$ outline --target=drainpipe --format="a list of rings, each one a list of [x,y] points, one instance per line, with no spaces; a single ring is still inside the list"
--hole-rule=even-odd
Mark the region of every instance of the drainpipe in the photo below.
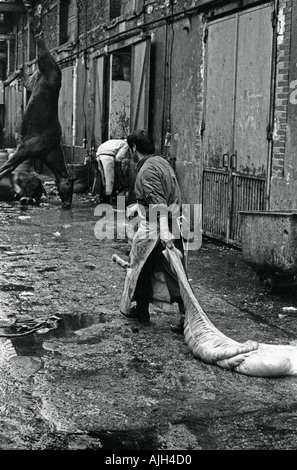
[[[76,94],[77,86],[77,72],[78,62],[77,59],[74,67],[73,70],[73,116],[72,135],[72,162],[74,162],[74,151],[76,135],[76,121],[77,103],[77,92]]]
[[[266,198],[265,205],[265,209],[269,211],[270,205],[270,197],[271,185],[272,171],[273,149],[274,118],[275,99],[276,87],[277,56],[277,39],[278,33],[277,28],[279,9],[279,0],[275,0],[274,5],[274,9],[272,21],[274,30],[273,33],[272,56],[273,55],[272,63],[271,78],[272,76],[271,85],[270,113],[269,122],[269,128],[267,133],[267,137],[269,142],[269,154],[267,170]]]
[[[163,76],[164,76],[163,89],[163,102],[162,117],[162,121],[161,142],[161,153],[163,153],[164,149],[164,142],[163,137],[165,133],[164,128],[165,130],[165,105],[167,96],[166,91],[167,93],[167,65],[168,45],[168,21],[166,24],[166,28],[165,49],[164,71]]]

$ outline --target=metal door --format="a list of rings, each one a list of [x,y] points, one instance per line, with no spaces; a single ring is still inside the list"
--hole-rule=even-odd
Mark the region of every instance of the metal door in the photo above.
[[[236,43],[237,19],[235,15],[209,25],[207,45],[206,100],[205,129],[203,137],[204,153],[204,163],[206,168],[222,168],[222,156],[229,151],[233,143],[233,120],[235,75],[236,55]]]
[[[207,67],[205,109],[205,129],[203,137],[204,160],[203,171],[203,228],[205,233],[228,242],[240,245],[240,222],[238,211],[265,209],[265,188],[270,147],[268,131],[270,126],[270,107],[273,30],[272,17],[273,7],[272,2],[264,6],[244,11],[220,20],[210,23],[207,45]]]
[[[236,98],[234,128],[234,147],[233,151],[237,152],[237,170],[242,174],[248,174],[266,176],[267,159],[269,144],[267,137],[267,133],[270,121],[271,70],[272,50],[272,36],[273,32],[271,18],[273,7],[268,6],[264,8],[258,9],[238,15],[238,31],[236,81],[236,87],[235,94]]]

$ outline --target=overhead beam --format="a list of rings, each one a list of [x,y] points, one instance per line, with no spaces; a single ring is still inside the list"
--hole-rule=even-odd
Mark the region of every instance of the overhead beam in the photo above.
[[[13,34],[0,34],[0,41],[11,40],[15,39],[15,35]]]
[[[26,10],[23,4],[17,4],[13,2],[3,2],[0,0],[0,13],[5,12],[20,13],[24,13]]]

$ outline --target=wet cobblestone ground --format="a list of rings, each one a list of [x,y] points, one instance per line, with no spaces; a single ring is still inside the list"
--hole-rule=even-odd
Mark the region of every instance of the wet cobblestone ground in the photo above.
[[[97,240],[94,235],[96,199],[86,195],[76,195],[71,211],[63,211],[57,198],[53,197],[37,208],[22,209],[16,204],[0,203],[1,236],[0,251],[0,320],[60,317],[57,330],[36,333],[21,339],[0,338],[0,366],[1,370],[0,397],[0,450],[7,450],[184,450],[297,450],[296,426],[297,422],[297,378],[268,379],[248,377],[205,364],[193,358],[184,343],[183,337],[172,333],[169,326],[177,320],[177,311],[163,313],[155,307],[151,311],[152,323],[148,326],[135,324],[119,314],[119,305],[124,279],[124,271],[110,259],[114,252],[125,258],[129,248],[125,240]],[[189,254],[189,275],[198,300],[213,323],[225,334],[239,341],[253,339],[263,342],[286,343],[297,338],[297,304],[296,289],[282,289],[274,294],[266,294],[256,275],[243,261],[239,250],[205,239],[200,250]]]

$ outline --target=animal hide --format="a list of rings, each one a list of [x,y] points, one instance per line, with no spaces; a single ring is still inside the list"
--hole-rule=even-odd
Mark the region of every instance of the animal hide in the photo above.
[[[186,316],[184,328],[184,333],[185,341],[195,358],[200,359],[204,362],[210,364],[214,364],[226,369],[232,370],[246,375],[264,377],[272,377],[292,375],[297,375],[297,348],[294,344],[288,345],[263,344],[251,340],[241,343],[229,338],[220,332],[212,323],[204,312],[195,296],[189,283],[179,256],[177,250],[174,248],[164,250],[164,254],[170,262],[172,267],[176,272],[181,293],[186,309]]]
[[[297,375],[297,341],[287,345],[265,344],[249,340],[242,343],[236,341],[223,334],[214,326],[201,307],[188,281],[178,250],[174,247],[166,248],[163,253],[177,275],[180,291],[186,310],[186,314],[184,326],[184,335],[185,341],[195,358],[199,359],[208,364],[216,365],[222,368],[251,376],[266,377],[292,376]],[[128,270],[129,274],[126,278],[121,307],[121,311],[128,311],[133,294],[131,287],[135,285],[142,262],[137,264],[137,270],[133,269],[133,264],[124,261],[118,255],[114,255],[113,259]],[[155,283],[164,283],[161,278],[155,277]],[[162,288],[158,290],[162,293]]]

